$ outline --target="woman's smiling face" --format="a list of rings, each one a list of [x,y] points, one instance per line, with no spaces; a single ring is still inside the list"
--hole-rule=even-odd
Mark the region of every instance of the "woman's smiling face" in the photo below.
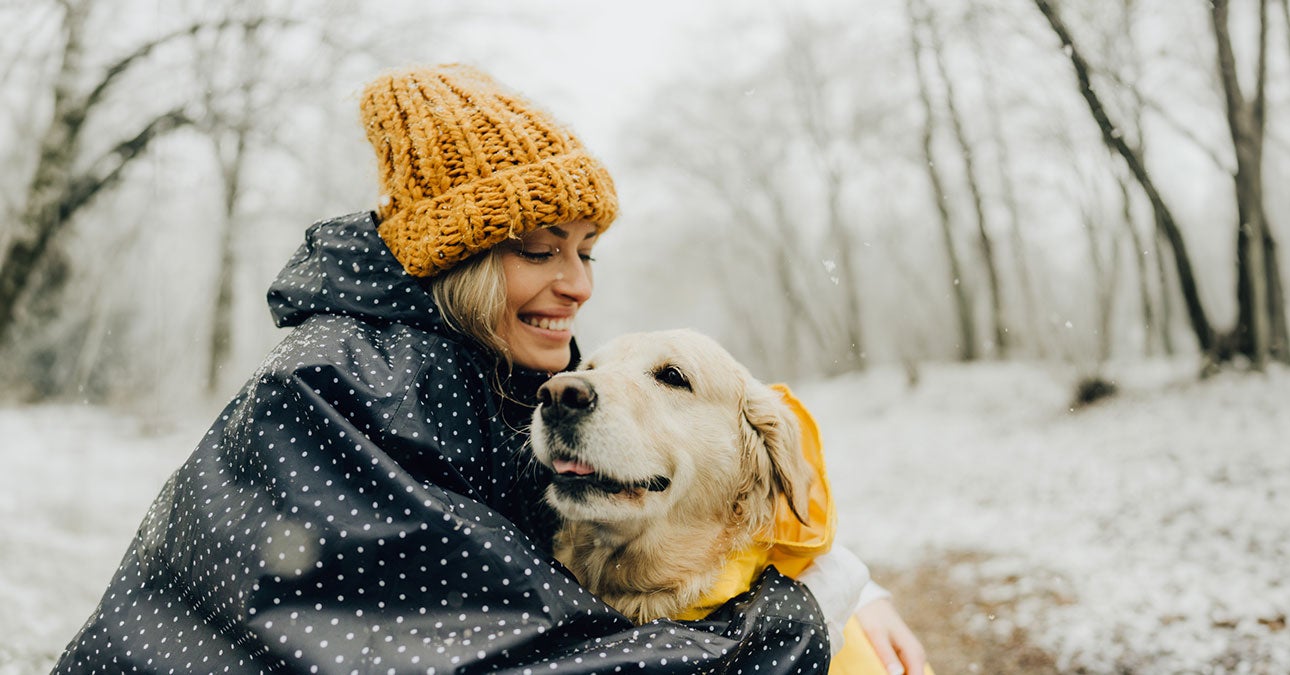
[[[507,312],[497,332],[508,346],[513,363],[537,371],[557,372],[569,365],[573,322],[579,308],[591,297],[593,286],[591,250],[596,241],[597,226],[587,221],[577,221],[527,233],[517,241],[502,244],[500,255],[506,286]]]

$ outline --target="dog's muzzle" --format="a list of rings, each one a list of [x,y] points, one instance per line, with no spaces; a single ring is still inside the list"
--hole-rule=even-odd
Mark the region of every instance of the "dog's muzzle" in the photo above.
[[[537,396],[540,417],[547,428],[548,439],[571,450],[578,445],[578,423],[597,408],[597,395],[594,387],[590,381],[573,373],[552,377],[538,389]],[[621,481],[596,473],[556,473],[552,479],[552,485],[569,497],[581,497],[592,491],[609,494],[628,492],[662,492],[670,487],[671,480],[663,475],[636,481]],[[566,450],[556,450],[555,455],[568,460],[573,460]]]
[[[541,409],[540,413],[544,422],[555,425],[584,416],[595,409],[597,402],[596,390],[589,381],[575,375],[556,376],[549,380],[538,389],[537,399]]]

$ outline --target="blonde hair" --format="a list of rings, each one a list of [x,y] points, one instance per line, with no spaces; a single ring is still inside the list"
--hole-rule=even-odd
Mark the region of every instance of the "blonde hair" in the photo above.
[[[510,350],[498,332],[507,312],[506,284],[499,251],[497,247],[466,260],[441,274],[430,283],[430,290],[435,301],[449,327],[474,339],[492,351],[505,361],[510,363]]]

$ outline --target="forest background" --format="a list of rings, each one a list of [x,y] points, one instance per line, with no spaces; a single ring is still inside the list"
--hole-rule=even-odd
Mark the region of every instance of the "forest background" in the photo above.
[[[896,0],[777,2],[412,2],[192,0],[0,0],[0,359],[0,396],[6,413],[37,421],[68,404],[164,430],[226,401],[280,336],[265,312],[264,291],[314,221],[376,204],[375,163],[357,120],[357,92],[376,73],[405,64],[462,61],[478,65],[543,104],[577,131],[617,177],[623,215],[597,251],[597,298],[580,317],[579,340],[589,348],[622,331],[691,326],[716,336],[763,378],[819,386],[896,372],[908,393],[937,384],[959,400],[989,392],[1025,410],[1026,378],[1013,379],[1014,367],[1060,383],[1062,412],[1113,394],[1137,374],[1163,368],[1183,387],[1220,379],[1219,393],[1184,405],[1193,423],[1253,396],[1257,413],[1207,449],[1268,478],[1285,468],[1265,450],[1289,355],[1282,252],[1289,210],[1290,118],[1290,0]],[[1269,637],[1286,641],[1284,606],[1245,617]],[[1241,650],[1229,645],[1202,657],[1210,668],[1239,668]],[[8,459],[30,451],[41,435],[16,432],[3,441]],[[989,374],[960,380],[934,377],[948,367]],[[1275,650],[1257,651],[1256,663],[1282,663]]]

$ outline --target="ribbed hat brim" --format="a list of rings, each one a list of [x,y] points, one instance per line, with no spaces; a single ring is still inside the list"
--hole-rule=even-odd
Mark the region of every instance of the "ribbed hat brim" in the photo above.
[[[617,199],[611,176],[600,162],[583,151],[579,150],[507,169],[431,198],[421,200],[391,213],[381,213],[380,236],[409,274],[418,277],[430,277],[507,239],[549,226],[583,220],[596,224],[600,230],[607,228],[617,215]]]

